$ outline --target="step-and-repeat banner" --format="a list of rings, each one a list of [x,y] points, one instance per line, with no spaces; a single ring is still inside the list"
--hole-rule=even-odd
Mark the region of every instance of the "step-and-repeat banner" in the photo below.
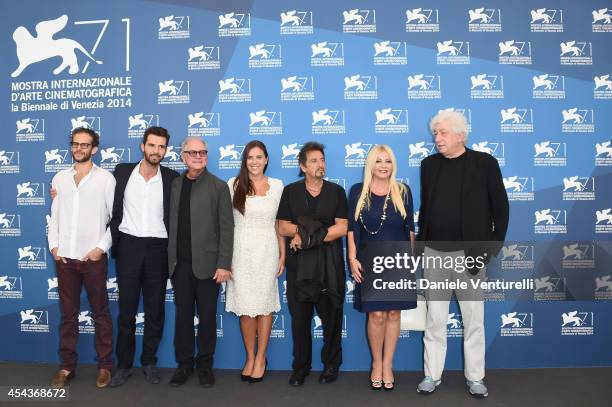
[[[594,241],[612,241],[612,2],[405,1],[202,1],[190,0],[104,2],[4,0],[0,20],[1,78],[0,117],[3,133],[0,142],[0,324],[3,333],[0,360],[57,362],[59,314],[57,279],[46,241],[50,181],[55,172],[73,165],[67,141],[71,129],[84,125],[101,133],[101,146],[95,162],[111,171],[117,163],[139,161],[142,131],[153,124],[168,128],[172,136],[164,165],[181,171],[180,142],[187,135],[203,137],[209,144],[209,170],[225,180],[237,174],[242,150],[249,140],[262,139],[270,154],[269,175],[290,183],[298,178],[297,154],[304,141],[315,140],[325,143],[329,180],[348,188],[361,180],[364,158],[375,143],[390,144],[398,158],[399,177],[411,187],[418,209],[420,160],[435,152],[426,124],[442,108],[464,112],[471,126],[468,147],[493,155],[500,163],[511,204],[509,239],[527,241],[568,241],[558,256],[564,266],[585,268],[611,253],[596,254]],[[486,304],[487,367],[495,368],[612,365],[609,343],[612,336],[612,271],[590,278],[594,300],[568,302],[563,278],[543,275],[531,301],[511,301],[498,292]],[[352,308],[354,284],[348,280],[343,329],[344,369],[368,369],[370,359],[365,336],[365,317]],[[244,361],[237,317],[224,311],[224,289],[218,305],[216,366],[239,369]],[[284,306],[274,317],[269,357],[272,369],[289,369],[291,360],[290,322],[283,277],[278,281]],[[536,275],[544,266],[533,244],[508,244],[494,263]],[[422,333],[402,332],[395,361],[397,369],[419,370],[422,366]],[[81,363],[93,363],[93,319],[84,295],[79,318]],[[461,368],[462,319],[454,304],[449,311],[449,368]],[[165,332],[159,353],[162,366],[174,366],[172,286],[168,283]],[[107,284],[113,315],[116,321],[118,292],[114,268],[111,264]],[[322,339],[320,318],[312,321],[316,368]],[[146,316],[141,311],[136,318],[137,335],[141,335]]]

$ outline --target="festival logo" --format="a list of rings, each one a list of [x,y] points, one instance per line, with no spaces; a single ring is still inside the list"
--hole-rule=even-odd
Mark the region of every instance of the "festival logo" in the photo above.
[[[16,141],[21,142],[28,142],[45,141],[45,122],[43,118],[37,118],[27,117],[16,121]]]
[[[512,107],[503,109],[500,112],[501,119],[500,124],[500,129],[502,133],[531,133],[534,131],[533,120],[533,110],[529,108]]]
[[[342,12],[343,20],[342,27],[343,33],[376,33],[376,11],[372,9],[352,9],[350,10],[346,10]]]
[[[282,46],[278,44],[257,43],[248,47],[249,53],[248,64],[249,68],[276,68],[282,66]]]
[[[533,82],[532,95],[533,99],[565,99],[565,78],[564,76],[548,74],[543,74],[539,75],[535,75],[531,78]]]
[[[413,9],[407,9],[405,13],[406,17],[405,28],[406,32],[440,32],[439,17],[439,9],[415,8]]]
[[[250,13],[243,13],[229,12],[218,16],[219,25],[218,26],[218,37],[230,37],[251,36],[251,18]]]
[[[375,111],[375,134],[404,134],[409,132],[408,119],[408,110],[404,109],[395,109],[390,107]]]
[[[20,324],[21,332],[26,332],[49,333],[49,320],[48,311],[45,310],[27,309],[25,310],[21,310],[19,315],[20,317]]]
[[[564,31],[563,20],[563,10],[559,9],[555,9],[540,8],[530,10],[531,19],[530,26],[531,32],[551,32],[558,33]]]
[[[590,336],[594,334],[594,313],[580,310],[573,310],[568,312],[562,313],[561,318],[562,319],[561,326],[561,335],[564,336],[584,336],[582,335]]]
[[[210,112],[196,112],[192,114],[188,114],[188,123],[187,132],[188,136],[202,137],[207,136],[220,136],[221,132],[220,121],[221,123],[220,113]]]
[[[226,102],[230,103],[243,102],[250,102],[252,97],[251,90],[251,79],[243,78],[229,77],[231,78],[223,79],[218,81],[219,86],[218,97],[219,102]]]
[[[220,69],[220,46],[210,46],[202,44],[200,45],[188,48],[187,70],[213,70]]]
[[[445,40],[447,41],[437,42],[436,46],[437,48],[437,64],[470,64],[470,43],[467,41],[461,41]]]
[[[567,214],[566,210],[546,208],[545,209],[537,210],[534,213],[535,222],[534,223],[534,234],[567,234]]]
[[[573,41],[561,42],[560,47],[561,51],[560,56],[560,65],[593,65],[592,48],[592,42],[577,41]]]
[[[280,35],[304,35],[313,34],[314,31],[313,26],[313,15],[312,11],[306,11],[291,10],[280,13]]]
[[[314,78],[311,76],[300,76],[295,75],[284,78],[281,78],[281,85],[280,98],[282,102],[293,101],[312,101],[315,99],[314,90]]]
[[[440,76],[438,75],[416,74],[408,77],[408,99],[441,99],[441,87]]]
[[[181,104],[190,103],[190,82],[184,80],[182,81],[172,79],[157,83],[159,89],[157,99],[159,104]]]
[[[270,135],[282,135],[283,129],[282,112],[261,110],[259,111],[249,113],[249,135],[253,136]]]
[[[490,9],[482,7],[475,9],[469,9],[468,12],[469,19],[468,24],[468,28],[469,32],[502,32],[501,17],[501,9]]]
[[[500,329],[500,336],[508,337],[527,336],[533,336],[533,313],[525,313],[516,311],[500,315],[501,322]]]
[[[182,16],[168,15],[158,19],[159,26],[158,33],[158,39],[186,39],[190,38],[190,16]]]
[[[388,41],[374,42],[374,51],[373,62],[375,66],[382,65],[407,65],[407,46],[406,42],[395,42],[387,40]]]
[[[567,148],[566,143],[547,141],[543,141],[538,143],[534,144],[534,166],[553,167],[567,166]]]
[[[504,99],[504,81],[502,75],[492,75],[484,73],[482,74],[474,75],[470,77],[471,84],[470,95],[472,99]]]
[[[499,51],[498,58],[499,56],[499,64],[526,65],[532,65],[532,55],[531,42],[527,41],[506,40],[498,43]]]
[[[345,114],[344,110],[320,109],[312,112],[312,119],[311,128],[312,134],[343,134],[346,132],[345,121]]]

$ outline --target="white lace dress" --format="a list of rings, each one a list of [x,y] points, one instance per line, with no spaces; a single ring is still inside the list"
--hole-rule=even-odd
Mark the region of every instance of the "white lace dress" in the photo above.
[[[233,278],[227,282],[226,297],[226,311],[235,313],[239,316],[245,316],[255,317],[259,315],[266,315],[280,310],[279,294],[276,275],[278,266],[279,252],[278,242],[275,230],[276,215],[283,188],[283,184],[281,180],[268,177],[269,189],[265,196],[249,196],[246,200],[244,217],[237,209],[233,210],[235,226],[232,264]],[[234,176],[228,182],[233,200],[233,188]]]

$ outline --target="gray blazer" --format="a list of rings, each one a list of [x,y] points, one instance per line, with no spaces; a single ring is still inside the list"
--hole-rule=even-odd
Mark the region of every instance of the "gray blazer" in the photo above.
[[[192,261],[192,267],[195,277],[199,279],[213,278],[216,268],[231,270],[234,224],[233,217],[232,204],[228,185],[205,169],[192,186],[190,206]],[[177,263],[177,238],[179,203],[185,173],[172,182],[170,205],[168,250],[169,272],[170,278],[173,274]]]

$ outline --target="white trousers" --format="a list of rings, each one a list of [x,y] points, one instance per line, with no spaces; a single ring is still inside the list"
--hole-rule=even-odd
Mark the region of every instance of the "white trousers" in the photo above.
[[[460,273],[451,268],[437,268],[438,264],[430,268],[424,267],[424,278],[430,281],[466,281],[470,288],[466,290],[455,290],[459,305],[464,327],[464,373],[466,378],[471,381],[483,380],[485,373],[485,345],[484,322],[484,299],[482,289],[475,290],[469,285],[472,275],[467,271]],[[447,348],[447,328],[449,305],[453,290],[430,289],[425,292],[428,307],[426,329],[424,335],[424,367],[425,375],[437,381],[441,378],[444,368]],[[441,252],[425,247],[424,256],[450,256],[455,257],[464,255],[463,251],[447,252]]]

